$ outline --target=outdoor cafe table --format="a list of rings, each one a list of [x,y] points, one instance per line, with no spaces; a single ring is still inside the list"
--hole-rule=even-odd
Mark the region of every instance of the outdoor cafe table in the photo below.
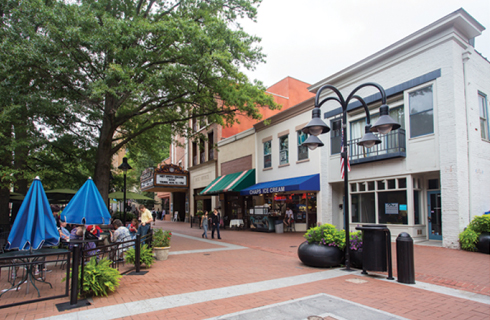
[[[48,255],[59,255],[69,253],[70,251],[66,249],[62,249],[40,248],[42,249],[31,251],[13,251],[0,254],[0,258],[5,258],[16,259],[21,261],[26,264],[26,272],[23,278],[16,284],[15,279],[12,283],[12,287],[1,293],[0,297],[5,293],[15,288],[19,288],[22,283],[27,282],[27,294],[28,292],[29,281],[37,291],[40,298],[40,293],[34,282],[35,281],[46,283],[52,287],[51,283],[45,281],[42,277],[39,279],[34,277],[34,267],[37,266],[35,262],[39,262]]]
[[[244,223],[243,219],[234,219],[230,220],[230,228],[234,226],[239,227],[244,225]]]

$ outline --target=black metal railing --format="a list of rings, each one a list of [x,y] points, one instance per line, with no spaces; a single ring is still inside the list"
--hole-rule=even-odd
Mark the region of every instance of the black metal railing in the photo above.
[[[405,129],[399,129],[384,135],[378,135],[378,136],[382,142],[368,149],[361,146],[357,145],[360,139],[354,139],[349,141],[349,156],[351,165],[362,163],[382,160],[391,158],[402,157],[406,157],[406,148]]]
[[[48,300],[61,298],[69,296],[69,281],[63,284],[61,280],[64,274],[65,279],[69,279],[69,275],[71,259],[71,251],[52,250],[51,254],[49,249],[42,249],[44,253],[39,253],[35,250],[31,253],[27,253],[21,256],[12,256],[13,251],[0,254],[0,273],[2,281],[1,287],[7,286],[2,293],[2,303],[7,302],[4,304],[0,304],[0,309],[5,308]],[[20,288],[21,285],[30,286],[32,290],[36,289],[38,298],[29,299],[25,289]],[[65,268],[63,269],[55,267],[59,264]],[[49,273],[47,273],[47,266],[51,268]],[[45,295],[51,293],[52,291],[53,295]]]

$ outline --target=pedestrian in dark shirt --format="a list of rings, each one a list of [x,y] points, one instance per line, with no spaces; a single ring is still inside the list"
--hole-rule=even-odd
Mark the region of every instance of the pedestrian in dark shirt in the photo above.
[[[217,232],[217,235],[218,239],[221,239],[220,234],[219,227],[220,229],[220,223],[221,217],[219,212],[216,208],[213,210],[213,214],[211,218],[212,220],[212,239],[214,239],[214,235],[216,229]]]

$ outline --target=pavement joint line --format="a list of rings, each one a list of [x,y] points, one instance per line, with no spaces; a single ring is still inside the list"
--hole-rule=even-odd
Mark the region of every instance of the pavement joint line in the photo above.
[[[251,283],[225,287],[193,292],[155,298],[108,306],[85,310],[44,318],[46,320],[69,320],[92,319],[94,314],[97,313],[97,319],[112,319],[175,308],[194,304],[234,297],[293,286],[345,276],[345,272],[339,269],[323,271],[313,273]]]
[[[330,316],[335,319],[340,320],[358,319],[367,317],[371,319],[373,315],[379,320],[383,314],[383,319],[389,319],[408,320],[406,318],[381,310],[367,306],[341,298],[324,293],[316,294],[299,298],[268,305],[210,318],[205,320],[244,319],[242,320],[253,319],[269,319],[268,315],[275,314],[274,319],[278,318],[289,319],[298,319],[298,308],[293,305],[300,304],[304,308],[299,312],[309,313],[308,317],[313,315],[323,318]],[[316,299],[320,300],[326,298],[331,300],[330,304],[338,305],[342,304],[352,306],[352,310],[345,310],[345,307],[339,306],[332,310],[328,310],[328,307],[318,301],[313,301]],[[288,312],[287,307],[297,310],[295,314]],[[314,300],[310,301],[317,306],[314,311],[308,300]],[[284,318],[285,314],[279,314],[282,312],[288,314],[289,318]],[[370,311],[369,316],[366,312],[366,310]],[[307,318],[301,318],[301,320],[307,320]]]
[[[454,297],[468,300],[489,305],[490,305],[490,296],[485,295],[462,290],[458,289],[455,289],[443,286],[418,281],[414,284],[408,284],[399,282],[395,280],[390,280],[386,279],[384,275],[373,273],[368,274],[370,275],[365,275],[361,274],[361,276],[367,277],[372,279],[384,281],[391,283],[395,283],[401,285],[412,287],[432,292],[437,293],[448,295]],[[377,277],[369,277],[373,275]]]
[[[170,250],[169,255],[174,255],[187,254],[200,253],[213,252],[230,250],[245,249],[250,249],[247,247],[227,243],[225,242],[218,242],[214,240],[210,240],[196,237],[177,233],[173,232],[172,235],[173,235],[190,239],[207,243],[217,245],[224,247],[225,248],[213,248],[207,249],[189,250],[175,251],[171,251]]]

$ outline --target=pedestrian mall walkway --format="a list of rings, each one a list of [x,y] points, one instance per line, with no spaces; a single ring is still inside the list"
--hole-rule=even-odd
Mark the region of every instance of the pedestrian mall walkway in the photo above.
[[[53,300],[0,310],[0,318],[15,319],[191,319],[306,319],[312,315],[324,319],[490,319],[490,256],[482,254],[429,246],[415,246],[415,285],[409,285],[387,280],[384,274],[361,275],[360,270],[345,272],[341,268],[327,269],[312,268],[303,265],[297,257],[297,248],[304,240],[301,233],[286,233],[282,234],[225,230],[221,231],[222,240],[202,239],[202,230],[190,227],[188,223],[157,220],[155,227],[173,231],[169,260],[156,262],[145,275],[126,275],[122,278],[120,287],[107,297],[94,297],[90,306],[58,313],[55,305],[69,299]],[[396,279],[396,254],[394,245],[393,269]]]

